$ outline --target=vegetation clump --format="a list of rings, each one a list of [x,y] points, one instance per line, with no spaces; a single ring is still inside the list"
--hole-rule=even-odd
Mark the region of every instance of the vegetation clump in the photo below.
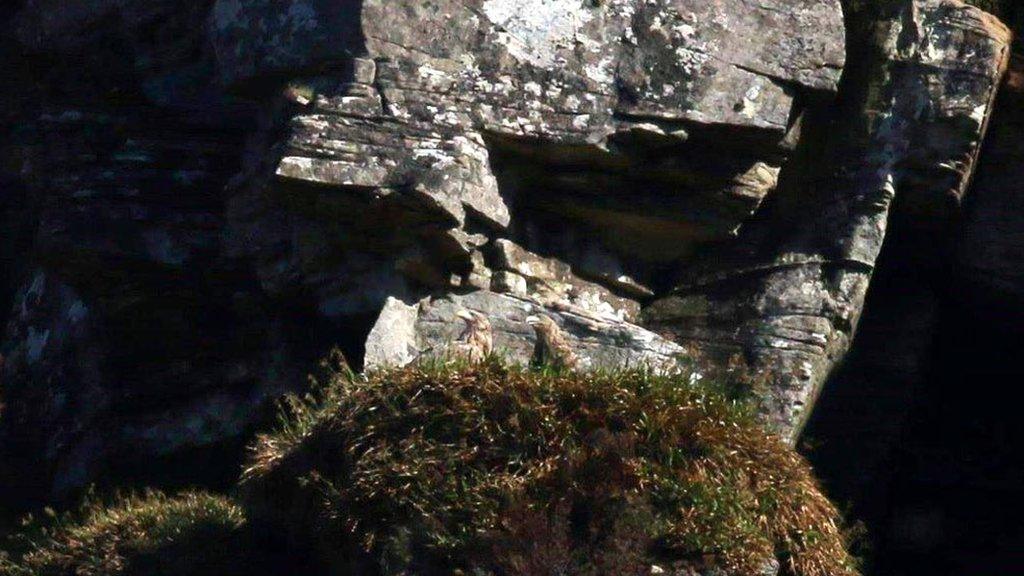
[[[24,531],[5,545],[8,553],[0,552],[0,576],[222,576],[255,574],[250,568],[257,565],[250,547],[239,548],[247,540],[243,510],[224,497],[201,493],[187,493],[174,498],[154,491],[142,495],[122,497],[110,506],[95,501],[85,504],[79,512],[61,515],[50,513],[48,520],[26,521]]]
[[[339,574],[441,574],[556,575],[651,574],[653,565],[676,574],[721,570],[729,574],[755,575],[778,563],[793,576],[840,576],[857,574],[846,549],[836,510],[821,493],[807,465],[790,447],[758,427],[749,411],[686,374],[659,376],[643,370],[592,374],[528,370],[490,361],[474,366],[427,364],[359,376],[337,373],[314,395],[289,401],[279,431],[258,438],[241,489],[253,521],[283,531],[293,545],[312,550]]]
[[[585,374],[561,370],[528,370],[491,359],[479,365],[428,363],[361,376],[335,370],[311,396],[287,399],[278,430],[258,438],[240,487],[241,505],[223,497],[190,491],[174,497],[155,492],[118,498],[110,505],[91,499],[78,511],[31,523],[0,552],[0,576],[254,576],[277,573],[380,575],[562,576],[647,575],[657,566],[665,574],[773,574],[777,566],[790,576],[854,576],[857,568],[846,550],[836,510],[820,492],[807,465],[789,446],[759,428],[748,409],[687,373],[664,376],[641,370]]]

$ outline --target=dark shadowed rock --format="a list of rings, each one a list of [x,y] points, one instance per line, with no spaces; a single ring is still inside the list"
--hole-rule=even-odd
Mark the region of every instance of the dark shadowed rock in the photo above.
[[[66,497],[86,485],[165,472],[187,482],[229,476],[239,456],[226,457],[220,466],[161,468],[163,459],[204,453],[242,442],[274,398],[302,381],[307,370],[287,348],[286,316],[267,309],[249,270],[221,256],[225,184],[240,170],[246,135],[253,130],[254,104],[237,101],[216,91],[213,58],[204,52],[207,5],[185,2],[28,1],[4,26],[0,94],[5,110],[0,117],[0,178],[5,194],[14,189],[25,199],[19,207],[3,204],[4,219],[19,214],[20,225],[0,231],[6,250],[17,249],[19,262],[4,279],[4,300],[14,293],[14,305],[3,312],[5,330],[0,350],[0,491],[4,505],[31,506],[39,500]]]
[[[645,311],[646,322],[679,340],[716,348],[744,350],[755,370],[767,372],[771,381],[761,401],[765,418],[781,431],[796,437],[826,377],[846,352],[860,316],[873,269],[885,237],[888,218],[894,197],[904,194],[923,211],[933,211],[963,195],[980,148],[992,100],[1009,56],[1009,31],[995,19],[977,9],[952,0],[928,0],[867,7],[852,14],[851,30],[861,35],[865,57],[849,74],[852,85],[846,117],[837,122],[829,141],[830,159],[824,171],[804,170],[789,189],[780,190],[776,205],[742,233],[736,245],[691,270],[674,295],[659,301]]]
[[[961,301],[965,308],[972,309],[987,321],[1019,326],[1024,308],[1024,177],[1024,142],[1020,137],[1024,121],[1024,60],[1019,56],[1014,58],[1006,84],[999,97],[992,128],[971,194],[967,199],[965,213],[958,230],[955,247],[957,288],[983,296]]]

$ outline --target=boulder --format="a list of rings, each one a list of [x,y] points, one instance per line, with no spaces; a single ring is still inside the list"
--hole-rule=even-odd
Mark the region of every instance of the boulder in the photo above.
[[[533,360],[537,337],[527,318],[536,315],[546,315],[558,324],[580,361],[582,369],[609,369],[644,366],[660,370],[670,370],[686,359],[686,350],[680,346],[638,326],[607,316],[593,316],[581,309],[572,309],[562,306],[547,306],[536,300],[479,290],[468,294],[430,298],[411,304],[389,299],[367,340],[365,363],[367,368],[405,365],[420,358],[445,357],[464,329],[465,324],[457,315],[460,311],[470,310],[482,313],[490,319],[495,350],[508,360],[527,365]]]

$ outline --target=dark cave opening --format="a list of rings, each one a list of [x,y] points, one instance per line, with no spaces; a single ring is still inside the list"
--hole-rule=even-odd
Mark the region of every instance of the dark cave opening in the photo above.
[[[908,233],[896,232],[885,249],[850,357],[828,383],[805,433],[803,447],[833,499],[847,511],[850,521],[862,523],[866,531],[860,550],[868,562],[867,574],[880,576],[1010,574],[1024,566],[1024,534],[1011,504],[1024,497],[1024,475],[1018,446],[1024,443],[1024,425],[1016,402],[1008,400],[1012,390],[1024,380],[1024,324],[1004,321],[1010,312],[991,299],[982,310],[975,299],[967,304],[945,274],[908,258],[920,252]]]
[[[892,458],[891,485],[879,536],[882,540],[877,557],[881,574],[897,576],[916,574],[1011,574],[1024,567],[1024,533],[1013,505],[1024,496],[1024,476],[1019,447],[1024,440],[1024,422],[1020,419],[1018,405],[1007,397],[1024,379],[1024,368],[1019,361],[1024,349],[1024,325],[1010,326],[995,319],[1003,314],[996,305],[981,312],[973,305],[964,306],[954,292],[944,294],[925,385],[918,394]]]

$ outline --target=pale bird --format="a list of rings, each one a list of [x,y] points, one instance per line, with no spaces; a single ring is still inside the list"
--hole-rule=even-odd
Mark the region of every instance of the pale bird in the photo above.
[[[568,340],[556,322],[546,315],[527,317],[527,323],[532,326],[537,336],[534,352],[533,363],[542,366],[550,366],[557,369],[575,370],[579,365],[579,360]]]
[[[493,346],[493,336],[491,324],[487,316],[477,311],[471,310],[460,310],[456,315],[465,322],[465,328],[453,346],[456,355],[467,360],[471,363],[480,363],[492,354]]]

